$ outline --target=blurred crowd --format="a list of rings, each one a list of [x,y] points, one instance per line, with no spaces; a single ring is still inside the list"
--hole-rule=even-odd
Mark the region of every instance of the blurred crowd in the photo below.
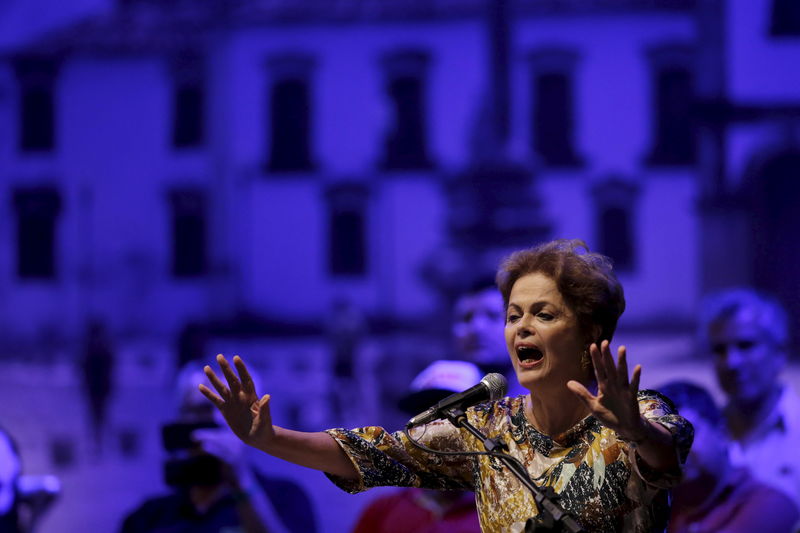
[[[793,450],[800,437],[800,397],[782,378],[790,356],[791,336],[786,312],[777,301],[748,287],[710,294],[704,301],[696,323],[699,351],[707,355],[725,399],[719,404],[706,388],[689,380],[672,381],[657,387],[693,425],[696,433],[681,483],[674,491],[670,532],[794,532],[800,519],[800,457]],[[232,531],[259,532],[307,532],[326,531],[303,487],[291,480],[274,477],[249,461],[245,445],[228,430],[215,408],[196,389],[204,377],[200,359],[209,355],[199,352],[195,358],[187,357],[174,382],[176,417],[160,429],[164,454],[163,475],[165,491],[153,486],[152,494],[119,521],[121,533]],[[411,417],[450,394],[467,389],[491,371],[506,375],[511,386],[510,395],[521,394],[507,355],[502,333],[505,320],[504,302],[491,279],[477,281],[457,296],[452,305],[451,353],[427,366],[411,382],[396,408]],[[359,533],[422,532],[480,532],[472,493],[401,489],[373,500],[362,512],[352,531]],[[60,493],[59,479],[54,476],[25,476],[13,435],[0,430],[0,532],[31,532]],[[92,322],[87,329],[85,347],[80,366],[91,428],[92,453],[102,454],[109,399],[113,391],[114,349],[102,322]],[[353,364],[368,325],[351,302],[337,303],[328,328],[338,394],[330,400],[337,410],[345,410],[357,397],[359,375]]]

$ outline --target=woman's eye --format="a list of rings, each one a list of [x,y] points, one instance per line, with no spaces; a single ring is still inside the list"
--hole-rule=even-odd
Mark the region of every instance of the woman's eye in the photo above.
[[[507,322],[514,322],[519,319],[519,315],[512,314],[507,317]]]
[[[540,312],[536,314],[540,319],[548,321],[553,319],[555,317],[554,316],[548,313],[544,312]]]

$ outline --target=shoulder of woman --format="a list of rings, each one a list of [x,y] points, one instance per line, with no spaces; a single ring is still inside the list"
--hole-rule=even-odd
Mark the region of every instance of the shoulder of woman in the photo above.
[[[651,389],[643,389],[638,392],[637,399],[640,409],[643,413],[647,410],[659,410],[663,415],[672,414],[677,414],[678,412],[673,402],[667,397],[658,391]]]

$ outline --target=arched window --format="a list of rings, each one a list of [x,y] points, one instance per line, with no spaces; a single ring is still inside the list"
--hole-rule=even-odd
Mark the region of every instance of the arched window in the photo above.
[[[57,274],[56,263],[56,223],[61,205],[61,199],[59,191],[52,187],[38,187],[36,188],[21,188],[15,191],[13,196],[17,219],[16,237],[17,243],[17,257],[16,266],[17,276],[22,279],[55,279]]]
[[[346,184],[335,187],[328,191],[329,217],[329,272],[334,276],[364,276],[368,270],[366,210],[367,192],[363,186],[356,184]]]
[[[636,253],[635,216],[635,207],[638,194],[638,188],[634,183],[617,177],[613,177],[594,186],[592,193],[595,201],[596,223],[596,242],[599,251],[613,259],[615,269],[620,272],[630,272],[635,270],[637,261]]]
[[[569,50],[546,48],[532,52],[529,57],[531,73],[531,102],[530,137],[532,141],[532,148],[545,166],[568,167],[580,166],[582,162],[575,148],[575,124],[574,73],[578,57],[576,53]]]
[[[202,146],[205,140],[206,98],[204,83],[205,78],[204,73],[203,57],[191,52],[185,52],[174,58],[172,65],[173,71],[173,104],[172,143],[174,148],[192,148]]]
[[[773,0],[772,7],[770,25],[770,34],[773,36],[789,36],[800,37],[800,3],[796,0]]]
[[[269,123],[268,130],[269,146],[268,171],[285,172],[309,171],[313,169],[312,152],[312,110],[310,82],[313,63],[311,58],[304,56],[283,56],[271,59],[269,65],[272,82],[269,88],[268,103]]]
[[[309,98],[307,81],[298,79],[291,79],[278,81],[273,85],[270,101],[271,129],[270,138],[270,171],[295,171],[310,170],[311,166],[309,150],[309,138],[310,116]]]
[[[57,64],[50,60],[22,58],[16,61],[15,68],[19,89],[19,113],[18,117],[19,131],[19,147],[22,152],[46,152],[55,149],[56,140],[55,82],[57,73]]]
[[[661,47],[651,50],[649,56],[651,67],[652,136],[650,153],[646,161],[652,165],[690,165],[694,163],[696,155],[696,134],[693,114],[694,94],[694,76],[692,68],[692,50],[678,45]]]
[[[385,140],[385,148],[382,167],[389,170],[418,169],[430,168],[431,164],[428,153],[427,138],[426,72],[429,60],[426,52],[405,52],[392,53],[384,58],[384,67],[386,74],[386,91],[391,115],[391,119]]]
[[[600,208],[598,224],[599,228],[598,235],[600,248],[604,254],[612,258],[616,269],[620,271],[629,271],[633,269],[634,263],[634,246],[632,232],[631,214],[628,208],[620,206],[606,206]]]
[[[207,274],[207,246],[206,199],[203,191],[194,189],[180,189],[170,192],[172,231],[172,273],[174,277],[181,278],[198,277]]]

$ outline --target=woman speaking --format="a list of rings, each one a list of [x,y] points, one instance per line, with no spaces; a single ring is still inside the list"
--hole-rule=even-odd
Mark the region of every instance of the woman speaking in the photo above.
[[[612,272],[610,259],[589,251],[581,240],[558,240],[511,254],[502,264],[496,277],[506,308],[505,343],[519,381],[528,394],[484,403],[466,410],[467,420],[485,435],[503,442],[509,454],[522,464],[535,485],[551,488],[559,497],[559,504],[588,531],[662,531],[669,514],[668,489],[677,483],[692,437],[692,428],[658,392],[637,390],[642,368],[638,365],[629,376],[625,347],[619,347],[615,362],[609,344],[625,305],[622,287]],[[216,393],[200,384],[201,392],[219,408],[234,433],[246,443],[276,457],[325,472],[339,486],[351,493],[386,485],[443,489],[474,490],[482,529],[487,532],[524,531],[527,520],[540,514],[531,492],[495,458],[487,455],[438,455],[421,450],[408,437],[432,449],[449,452],[483,452],[481,441],[445,420],[438,420],[393,434],[378,426],[352,430],[334,429],[318,433],[298,432],[272,425],[268,395],[259,397],[241,357],[233,357],[233,367],[221,354],[216,357],[225,381],[206,365],[205,372]]]

